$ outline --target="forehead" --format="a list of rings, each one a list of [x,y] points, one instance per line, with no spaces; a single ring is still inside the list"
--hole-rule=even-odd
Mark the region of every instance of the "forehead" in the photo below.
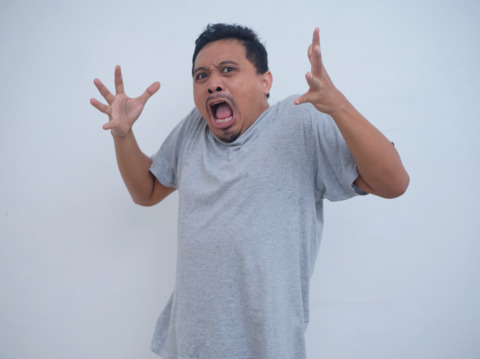
[[[202,66],[214,65],[226,61],[232,60],[238,62],[248,61],[246,57],[246,49],[242,42],[236,39],[221,39],[207,44],[198,54],[195,60],[195,68]]]

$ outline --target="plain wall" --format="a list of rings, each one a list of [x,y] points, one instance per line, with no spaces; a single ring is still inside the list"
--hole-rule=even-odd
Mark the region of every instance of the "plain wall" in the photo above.
[[[107,118],[88,103],[91,97],[101,98],[92,82],[97,76],[113,91],[113,71],[116,64],[122,65],[127,95],[138,96],[151,82],[159,80],[163,87],[151,98],[134,129],[142,150],[153,155],[169,132],[193,107],[190,68],[195,39],[208,22],[235,22],[253,27],[266,44],[274,77],[271,103],[307,89],[304,74],[310,69],[306,53],[314,27],[320,26],[324,63],[335,84],[363,114],[395,143],[412,178],[408,192],[400,199],[386,200],[369,196],[338,203],[326,203],[326,226],[312,284],[311,310],[312,321],[307,331],[308,358],[338,359],[363,358],[415,359],[480,358],[480,192],[479,188],[480,76],[480,3],[476,1],[318,1],[91,1],[0,1],[0,357],[7,359],[97,358],[136,359],[156,358],[149,350],[154,324],[173,289],[176,251],[177,194],[154,208],[134,206],[117,171],[111,135],[100,128]]]

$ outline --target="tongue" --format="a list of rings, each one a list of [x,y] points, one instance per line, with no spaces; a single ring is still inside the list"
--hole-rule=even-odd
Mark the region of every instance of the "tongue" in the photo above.
[[[216,112],[215,117],[218,119],[225,119],[232,116],[232,112],[230,107],[225,103],[221,103],[223,104],[218,105],[216,109]]]

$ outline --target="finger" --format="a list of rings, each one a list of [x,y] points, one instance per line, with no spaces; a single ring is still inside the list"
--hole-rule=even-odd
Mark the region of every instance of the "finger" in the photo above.
[[[120,94],[124,92],[124,88],[123,79],[121,71],[121,68],[118,64],[115,69],[115,84],[116,94]]]
[[[101,112],[107,114],[109,114],[109,107],[106,105],[93,98],[90,101],[91,105],[92,105]]]
[[[322,72],[323,63],[321,54],[320,49],[317,45],[312,48],[312,54],[310,58],[311,68],[312,66],[312,72],[313,72],[315,76],[320,76]]]
[[[317,79],[313,76],[311,72],[308,72],[305,76],[307,83],[309,87],[309,91],[295,99],[294,102],[296,105],[304,103],[311,102],[311,91],[319,90],[317,89],[321,86],[319,86],[319,83]]]
[[[319,88],[320,86],[320,84],[317,78],[310,72],[308,72],[305,76],[307,83],[310,88],[310,89],[315,90]]]
[[[114,99],[114,95],[109,91],[99,79],[94,79],[94,83],[97,88],[106,101],[110,104],[112,103]]]
[[[161,85],[160,84],[159,82],[154,82],[153,84],[149,86],[141,96],[139,96],[139,100],[144,104],[146,103],[149,98],[159,90]]]
[[[318,27],[316,28],[315,29],[313,33],[312,46],[313,47],[318,46],[320,49],[320,38],[319,33],[320,31]]]
[[[294,100],[294,104],[297,105],[303,104],[309,102],[309,97],[308,92],[298,97]]]
[[[319,28],[317,28],[314,30],[311,48],[309,51],[310,56],[309,57],[312,67],[313,72],[317,75],[321,74],[322,65],[323,67],[322,60],[321,51],[320,47]]]
[[[111,130],[113,127],[112,121],[107,122],[109,123],[104,124],[102,128],[105,130]]]

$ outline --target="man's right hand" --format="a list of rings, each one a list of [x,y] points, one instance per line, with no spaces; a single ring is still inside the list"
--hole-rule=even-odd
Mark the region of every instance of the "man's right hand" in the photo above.
[[[127,97],[124,88],[123,80],[120,66],[117,65],[115,69],[115,88],[116,92],[115,96],[109,91],[99,79],[95,79],[94,83],[102,96],[107,101],[108,105],[106,105],[93,98],[89,102],[100,111],[108,115],[109,122],[102,126],[104,130],[111,130],[112,135],[118,137],[124,137],[131,129],[134,123],[138,118],[142,112],[147,100],[160,89],[160,82],[155,82],[147,88],[143,94],[136,98]]]

